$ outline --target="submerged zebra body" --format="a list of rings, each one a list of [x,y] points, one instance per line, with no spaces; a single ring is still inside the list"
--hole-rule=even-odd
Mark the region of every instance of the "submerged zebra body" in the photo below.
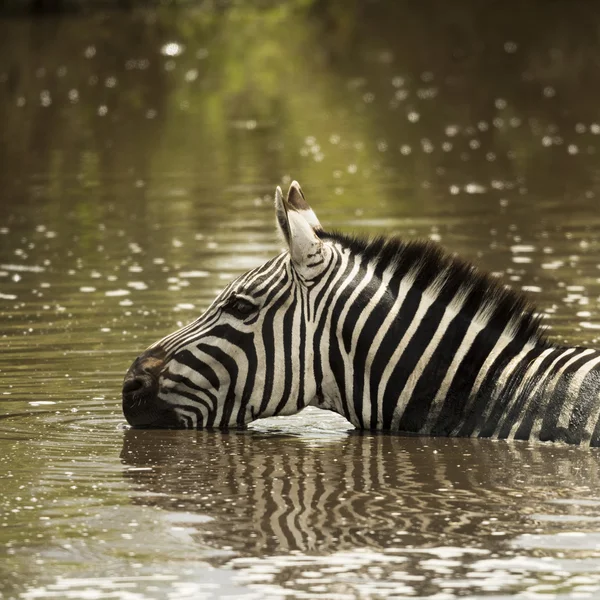
[[[130,367],[123,385],[123,408],[130,425],[197,428],[242,426],[261,417],[296,413],[309,404],[332,410],[346,417],[356,428],[401,431],[413,434],[563,441],[577,444],[600,445],[600,351],[554,345],[545,338],[534,313],[524,297],[441,250],[435,244],[380,238],[370,241],[324,231],[295,181],[284,199],[278,187],[276,194],[276,222],[288,248],[284,253],[233,281],[197,320],[152,345]]]

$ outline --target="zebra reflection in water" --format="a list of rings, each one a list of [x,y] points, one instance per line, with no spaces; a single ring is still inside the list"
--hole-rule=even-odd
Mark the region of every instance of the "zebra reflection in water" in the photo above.
[[[214,520],[204,525],[193,522],[198,543],[216,548],[229,547],[241,556],[259,556],[296,551],[321,554],[357,549],[422,548],[444,546],[478,548],[499,551],[520,534],[535,531],[541,525],[529,516],[539,513],[565,514],[569,507],[547,504],[550,497],[584,497],[598,486],[600,465],[595,454],[568,447],[510,445],[484,440],[416,438],[355,432],[329,442],[269,432],[212,432],[150,431],[126,430],[121,459],[131,467],[153,467],[148,471],[125,471],[125,476],[132,484],[137,503],[210,516]],[[559,531],[571,523],[544,523],[545,530]],[[579,532],[587,526],[581,522]]]

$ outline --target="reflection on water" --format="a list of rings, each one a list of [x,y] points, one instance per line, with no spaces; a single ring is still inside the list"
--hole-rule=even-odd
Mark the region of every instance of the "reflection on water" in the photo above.
[[[370,234],[391,233],[436,239],[534,298],[554,340],[598,345],[600,281],[598,189],[600,13],[586,1],[487,3],[484,11],[475,0],[359,3],[298,1],[282,3],[240,3],[71,14],[46,18],[0,17],[0,502],[0,598],[264,598],[432,596],[439,600],[480,593],[497,598],[523,593],[572,599],[600,595],[598,452],[559,447],[360,435],[331,415],[310,410],[294,418],[257,423],[249,432],[126,432],[118,398],[123,373],[140,349],[198,315],[228,280],[279,251],[272,220],[273,186],[298,178],[325,225]]]

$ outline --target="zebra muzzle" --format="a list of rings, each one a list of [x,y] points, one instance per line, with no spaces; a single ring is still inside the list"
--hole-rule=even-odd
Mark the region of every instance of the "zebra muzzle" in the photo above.
[[[160,412],[157,400],[159,386],[158,377],[164,364],[161,353],[154,350],[145,352],[136,359],[127,372],[124,379],[122,390],[122,397],[123,411],[129,424],[133,426],[150,426],[158,419]]]

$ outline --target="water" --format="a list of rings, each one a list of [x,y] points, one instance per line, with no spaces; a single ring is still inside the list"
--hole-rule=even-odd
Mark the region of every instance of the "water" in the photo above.
[[[596,346],[600,335],[600,213],[597,208],[600,117],[597,106],[600,19],[590,2],[493,4],[483,12],[476,1],[447,4],[431,0],[419,3],[288,3],[125,11],[0,20],[0,488],[0,598],[75,598],[391,598],[395,597],[592,598],[600,596],[600,458],[596,450],[480,440],[437,440],[353,433],[344,420],[312,408],[295,417],[260,421],[244,432],[131,431],[120,410],[120,385],[125,371],[139,350],[198,315],[228,280],[279,251],[272,211],[273,187],[298,178],[323,223],[342,230],[432,238],[528,294],[538,306],[553,340]]]

